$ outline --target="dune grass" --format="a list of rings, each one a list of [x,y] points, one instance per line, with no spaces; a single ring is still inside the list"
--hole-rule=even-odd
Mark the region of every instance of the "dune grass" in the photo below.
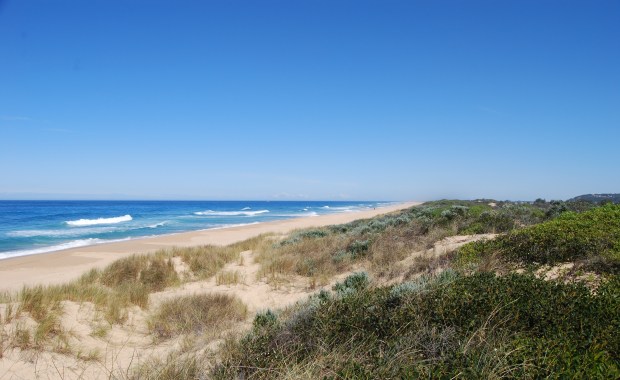
[[[247,315],[247,307],[236,297],[223,294],[199,294],[174,298],[163,302],[149,320],[148,324],[151,332],[159,339],[167,339],[182,334],[215,335],[233,324],[244,320]]]
[[[216,274],[215,279],[216,277],[216,285],[235,285],[243,282],[243,277],[240,272],[235,270],[231,271],[227,270],[222,270]]]
[[[0,304],[4,304],[4,311],[0,316],[6,324],[23,314],[30,316],[37,325],[34,330],[23,327],[15,328],[11,340],[13,346],[25,349],[35,348],[42,349],[48,343],[59,349],[59,342],[67,342],[66,333],[62,328],[60,321],[63,313],[62,302],[67,301],[92,303],[103,319],[109,324],[122,324],[128,319],[128,307],[135,306],[148,310],[150,294],[181,283],[182,279],[174,265],[173,258],[178,257],[189,266],[190,273],[186,281],[209,278],[219,271],[225,264],[239,259],[242,251],[253,249],[265,241],[266,235],[262,235],[227,246],[207,246],[184,248],[175,248],[144,255],[133,255],[116,261],[102,269],[92,269],[74,281],[59,285],[41,286],[27,286],[15,293],[4,292],[0,294]],[[235,281],[235,275],[225,281]]]
[[[181,352],[174,352],[162,359],[150,359],[145,363],[137,367],[132,369],[131,373],[125,378],[135,380],[168,380],[191,379],[205,379],[209,378],[208,365],[210,359],[201,354],[192,353],[188,355]]]
[[[366,220],[358,220],[350,223],[319,228],[306,229],[295,231],[279,242],[259,245],[256,260],[261,266],[260,277],[277,286],[293,275],[308,277],[311,283],[315,282],[318,275],[328,278],[340,273],[347,272],[359,264],[364,264],[376,275],[390,279],[401,275],[403,270],[397,263],[413,252],[427,249],[443,238],[459,234],[488,233],[504,232],[544,220],[546,216],[544,210],[549,206],[545,203],[534,205],[521,205],[500,202],[499,206],[490,206],[487,202],[473,201],[438,201]]]
[[[174,248],[171,255],[179,257],[188,265],[194,279],[203,279],[210,278],[223,268],[227,263],[240,260],[240,253],[244,251],[255,249],[263,244],[268,238],[270,234],[263,234],[240,242],[225,246],[219,246],[211,245],[195,247]]]

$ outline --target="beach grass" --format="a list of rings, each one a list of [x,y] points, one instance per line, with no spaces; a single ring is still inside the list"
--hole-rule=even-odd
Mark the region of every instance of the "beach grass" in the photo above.
[[[218,272],[215,277],[216,281],[216,285],[235,285],[243,282],[243,277],[238,270],[223,270]]]
[[[241,258],[240,253],[246,251],[255,249],[263,244],[268,238],[270,234],[263,234],[258,236],[225,246],[210,245],[195,247],[172,248],[171,254],[176,257],[180,257],[188,266],[194,279],[206,279],[211,277],[223,268],[225,264],[235,261],[240,261]]]
[[[153,358],[142,364],[132,369],[131,373],[124,377],[126,380],[167,380],[190,379],[205,379],[209,378],[209,374],[208,367],[210,358],[205,357],[205,355],[194,353],[186,354],[176,351],[161,359]]]
[[[240,260],[240,252],[253,249],[266,239],[266,235],[262,235],[226,246],[204,246],[163,250],[147,255],[133,255],[116,261],[102,269],[92,269],[76,280],[65,284],[44,286],[26,286],[17,292],[3,292],[0,296],[2,307],[0,317],[5,324],[24,315],[30,316],[36,325],[33,329],[22,326],[13,330],[11,339],[12,345],[23,349],[32,348],[43,349],[46,344],[58,346],[58,341],[66,341],[66,332],[62,328],[60,321],[63,314],[63,302],[92,303],[107,324],[112,325],[125,323],[129,315],[128,308],[134,306],[144,309],[149,309],[149,294],[179,285],[183,282],[212,277],[227,263]],[[230,284],[237,283],[242,280],[239,274],[234,272],[221,275],[220,281]],[[174,258],[180,258],[187,266],[191,273],[183,278],[173,262]],[[101,322],[93,321],[97,326],[101,326]]]
[[[148,321],[149,330],[159,339],[166,339],[183,334],[214,335],[238,322],[245,320],[247,313],[247,307],[236,297],[224,294],[197,294],[188,296],[177,297],[163,302]]]
[[[398,263],[414,252],[420,252],[431,248],[439,241],[450,236],[476,233],[477,234],[503,232],[542,221],[545,217],[542,206],[505,204],[493,207],[485,202],[465,201],[438,201],[369,219],[359,220],[345,224],[294,231],[279,241],[258,246],[256,260],[261,266],[258,276],[275,286],[285,282],[293,276],[301,276],[312,279],[320,275],[327,278],[349,271],[356,266],[363,265],[369,267],[373,274],[390,279],[402,275],[403,269]]]

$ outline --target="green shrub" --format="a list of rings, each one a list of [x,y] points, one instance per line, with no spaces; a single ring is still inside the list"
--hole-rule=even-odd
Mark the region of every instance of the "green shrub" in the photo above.
[[[523,229],[513,231],[492,241],[473,243],[463,246],[460,250],[460,257],[464,260],[470,260],[476,257],[495,252],[506,260],[524,263],[553,264],[563,262],[595,258],[602,258],[607,268],[616,268],[620,262],[620,205],[606,205],[582,213],[566,212],[553,220]]]
[[[417,293],[425,290],[428,288],[429,282],[428,277],[422,276],[415,280],[411,281],[404,282],[396,285],[392,287],[390,291],[390,295],[392,298],[400,300],[402,298],[413,293]]]
[[[269,309],[265,310],[267,311],[257,313],[253,321],[253,326],[255,329],[273,326],[277,323],[278,319],[277,315]]]
[[[448,272],[444,277],[390,287],[370,288],[353,284],[365,283],[360,276],[341,287],[359,289],[345,297],[313,297],[305,304],[301,304],[280,323],[263,324],[264,328],[254,330],[226,352],[221,363],[212,372],[213,378],[272,378],[274,373],[285,373],[287,368],[303,366],[316,378],[489,378],[493,377],[526,378],[617,378],[620,355],[620,338],[617,333],[620,326],[620,288],[618,280],[611,280],[602,285],[598,293],[592,294],[585,286],[544,281],[531,276],[517,275],[498,277],[490,273],[482,273],[467,277],[460,277]]]
[[[365,272],[358,272],[349,276],[342,282],[337,283],[333,286],[333,290],[340,294],[345,294],[351,292],[359,291],[366,288],[369,285],[370,281],[368,274]]]
[[[276,245],[283,246],[295,244],[305,239],[313,239],[325,237],[329,235],[329,231],[324,229],[306,229],[308,230],[303,230],[292,233],[287,239],[281,241]]]
[[[347,248],[347,252],[349,252],[353,258],[357,258],[358,257],[363,256],[368,252],[370,245],[370,240],[356,240],[349,244]]]

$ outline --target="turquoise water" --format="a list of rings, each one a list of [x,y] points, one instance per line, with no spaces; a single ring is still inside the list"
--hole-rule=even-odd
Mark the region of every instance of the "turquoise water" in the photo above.
[[[0,201],[0,259],[17,256],[49,252],[57,250],[136,238],[197,230],[218,228],[292,218],[358,211],[388,204],[384,202],[369,201],[365,202],[271,201]]]

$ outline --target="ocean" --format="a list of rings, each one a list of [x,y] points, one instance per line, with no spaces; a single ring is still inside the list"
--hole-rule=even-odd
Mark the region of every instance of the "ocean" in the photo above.
[[[197,230],[221,228],[278,220],[346,212],[353,212],[389,204],[388,202],[289,201],[0,201],[0,259],[18,256],[50,252],[64,249],[131,239]]]

